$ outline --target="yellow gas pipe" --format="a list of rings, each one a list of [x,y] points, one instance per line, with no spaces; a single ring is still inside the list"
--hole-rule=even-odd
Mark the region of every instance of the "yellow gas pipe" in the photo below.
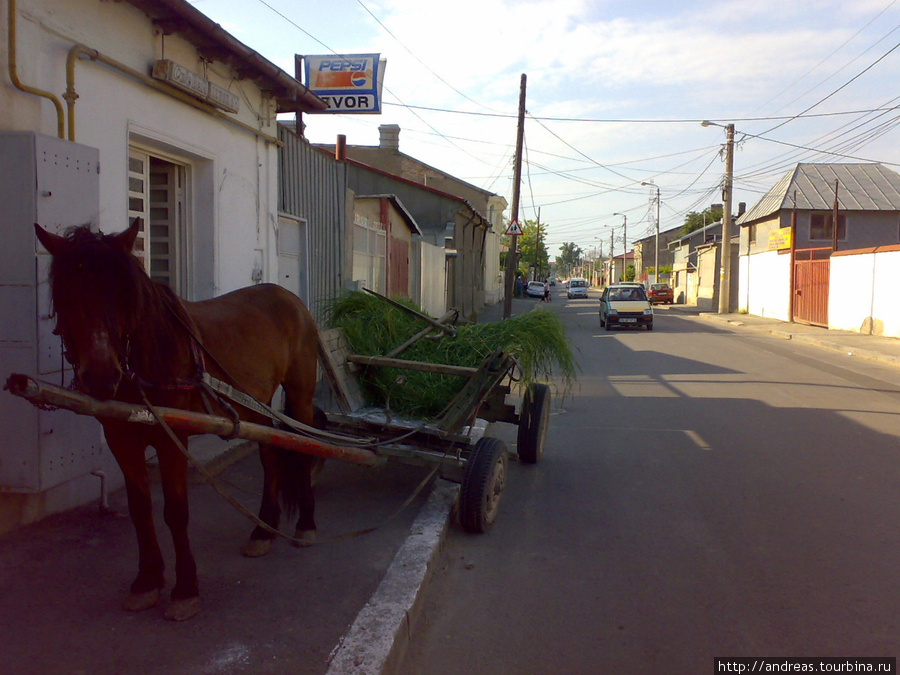
[[[53,93],[23,84],[18,77],[17,71],[16,48],[16,0],[8,0],[8,70],[11,83],[19,90],[48,99],[55,105],[57,115],[58,137],[62,139],[65,138],[65,114],[62,103]]]

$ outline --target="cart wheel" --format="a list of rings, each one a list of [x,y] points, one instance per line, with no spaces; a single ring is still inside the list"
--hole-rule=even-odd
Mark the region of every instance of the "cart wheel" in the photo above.
[[[519,418],[517,440],[518,454],[521,462],[533,464],[538,462],[542,458],[547,432],[549,420],[551,395],[549,386],[544,384],[533,384],[526,389]]]
[[[477,441],[466,464],[465,472],[459,496],[459,516],[462,527],[469,533],[486,533],[492,526],[497,514],[502,493],[505,486],[507,470],[507,456],[506,445],[500,438],[484,437]]]

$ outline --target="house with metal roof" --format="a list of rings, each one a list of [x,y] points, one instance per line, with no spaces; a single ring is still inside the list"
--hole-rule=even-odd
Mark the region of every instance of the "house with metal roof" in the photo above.
[[[787,173],[752,207],[736,220],[740,236],[738,309],[757,315],[832,327],[847,327],[847,321],[833,312],[845,313],[842,305],[829,290],[841,286],[834,274],[837,259],[892,251],[900,246],[900,174],[881,164],[801,164]],[[867,310],[867,317],[852,330],[861,330],[874,321]],[[853,282],[860,282],[858,272]]]
[[[667,247],[672,260],[672,274],[670,284],[674,290],[675,302],[681,304],[700,305],[699,260],[699,248],[704,247],[718,247],[721,241],[722,221],[717,221],[670,241]],[[711,309],[713,304],[711,299],[710,304],[706,309]]]
[[[453,248],[464,257],[468,246],[464,242],[474,236],[479,242],[476,247],[479,264],[467,273],[473,282],[480,285],[476,310],[485,304],[494,304],[501,301],[503,276],[499,267],[500,253],[500,238],[504,231],[503,214],[508,205],[505,198],[461,179],[400,151],[400,126],[393,124],[379,125],[379,144],[375,146],[343,144],[339,152],[347,160],[402,179],[407,183],[421,185],[433,191],[456,197],[475,213],[479,226],[477,231],[469,224],[465,228],[451,227],[447,230],[450,220],[432,223],[420,213],[414,213],[425,236],[434,244],[443,245],[445,237],[453,239]],[[335,145],[317,144],[320,148],[332,154],[336,153]],[[409,201],[406,206],[415,212],[415,202]],[[468,214],[465,221],[471,220]]]

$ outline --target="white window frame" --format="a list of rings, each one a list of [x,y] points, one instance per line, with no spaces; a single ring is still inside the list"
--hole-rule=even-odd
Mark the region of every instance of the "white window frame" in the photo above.
[[[144,227],[138,238],[136,249],[148,273],[154,276],[151,268],[152,252],[154,245],[151,229],[153,225],[151,191],[153,187],[150,168],[152,158],[173,165],[177,183],[172,208],[176,209],[174,226],[176,230],[171,246],[175,249],[170,254],[169,264],[173,290],[181,297],[191,299],[194,286],[193,271],[190,262],[192,246],[191,204],[192,200],[191,182],[193,173],[191,163],[183,159],[139,143],[131,142],[128,151],[128,175],[129,225],[137,216],[144,219]],[[133,158],[143,161],[143,170],[139,173],[133,170]],[[142,182],[143,196],[136,191],[138,179]]]

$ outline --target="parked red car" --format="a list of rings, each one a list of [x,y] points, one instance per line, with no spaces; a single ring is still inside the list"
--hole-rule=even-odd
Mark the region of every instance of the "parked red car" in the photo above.
[[[661,303],[670,304],[674,302],[674,294],[673,290],[668,284],[663,283],[651,284],[647,296],[652,305]]]

